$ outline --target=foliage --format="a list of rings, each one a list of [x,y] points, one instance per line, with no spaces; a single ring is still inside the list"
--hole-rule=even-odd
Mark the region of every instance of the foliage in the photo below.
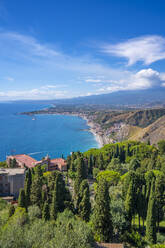
[[[142,239],[139,233],[133,230],[130,232],[126,232],[123,237],[123,240],[131,246],[128,247],[133,248],[135,247],[140,248],[145,248],[146,246],[146,241],[145,243],[144,239]]]
[[[34,206],[29,206],[28,209],[28,217],[30,221],[32,221],[36,219],[41,218],[41,212],[40,208],[36,205],[32,205]]]
[[[74,187],[75,195],[78,195],[79,189],[79,187],[81,183],[85,178],[86,180],[87,175],[86,173],[86,169],[83,158],[81,157],[77,159],[77,175],[75,180]]]
[[[87,180],[83,180],[80,186],[80,190],[79,190],[77,203],[78,213],[81,218],[87,222],[88,221],[89,221],[90,214],[91,208],[90,197],[89,186]]]
[[[165,154],[165,140],[160,140],[158,143],[158,145],[159,151],[161,155]]]
[[[9,215],[8,213],[9,217],[9,218],[15,213],[15,209],[14,205],[11,204],[9,208]]]
[[[93,228],[95,234],[95,238],[99,240],[98,241],[108,242],[108,241],[112,240],[113,231],[111,214],[110,213],[110,201],[108,187],[107,181],[105,179],[101,179],[98,184],[96,193],[95,200],[94,212],[92,220]]]
[[[18,201],[18,206],[24,208],[26,208],[26,198],[24,189],[20,189],[20,191]]]
[[[7,202],[1,198],[0,199],[0,211],[4,209],[5,207],[6,209],[7,203]]]
[[[146,237],[149,243],[152,244],[156,244],[156,221],[155,206],[156,208],[155,203],[155,194],[154,189],[155,191],[155,185],[153,180],[152,179],[151,193],[149,199],[147,214],[146,227]]]
[[[108,186],[117,185],[118,181],[119,183],[120,178],[120,174],[118,172],[107,170],[99,172],[96,179],[97,181],[98,182],[103,179],[105,179],[107,181],[108,185]]]

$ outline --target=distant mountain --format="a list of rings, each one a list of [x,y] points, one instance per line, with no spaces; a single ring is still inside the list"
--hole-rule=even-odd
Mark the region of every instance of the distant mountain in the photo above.
[[[165,87],[161,87],[163,88],[148,89],[144,90],[126,91],[121,91],[105,94],[97,95],[93,95],[84,97],[80,97],[69,99],[55,100],[54,102],[56,103],[71,104],[95,104],[116,105],[126,105],[124,106],[131,105],[141,105],[152,106],[161,104],[165,104]]]

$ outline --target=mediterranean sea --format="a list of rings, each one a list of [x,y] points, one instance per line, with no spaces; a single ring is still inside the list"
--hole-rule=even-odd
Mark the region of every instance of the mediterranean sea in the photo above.
[[[0,103],[0,161],[4,161],[7,155],[14,154],[27,154],[38,160],[42,159],[42,158],[48,154],[52,158],[64,156],[65,157],[74,151],[79,151],[83,152],[91,148],[98,148],[99,146],[94,136],[90,131],[86,121],[81,118],[76,116],[56,115],[36,115],[34,119],[34,116],[18,115],[18,113],[28,111],[32,111],[42,109],[50,106],[42,104],[32,103],[17,103]]]

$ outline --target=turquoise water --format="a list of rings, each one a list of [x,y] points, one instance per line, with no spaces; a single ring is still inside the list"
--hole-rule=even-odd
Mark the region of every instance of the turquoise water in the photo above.
[[[6,155],[13,154],[21,154],[25,153],[30,155],[36,159],[39,160],[48,154],[52,157],[58,157],[63,154],[65,157],[73,151],[85,151],[93,147],[98,147],[98,143],[97,143],[93,134],[88,131],[89,127],[87,126],[86,121],[81,118],[75,116],[55,115],[37,115],[34,121],[32,117],[24,115],[17,115],[17,113],[35,110],[42,109],[49,106],[40,104],[20,103],[0,103],[0,161],[6,160]]]

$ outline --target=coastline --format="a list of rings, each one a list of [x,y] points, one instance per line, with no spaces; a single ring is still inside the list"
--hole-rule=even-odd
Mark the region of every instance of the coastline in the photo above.
[[[67,113],[53,113],[53,115],[63,115],[72,116],[76,116],[83,119],[87,122],[87,126],[89,126],[89,129],[87,131],[92,133],[95,138],[95,139],[98,144],[98,148],[101,148],[102,147],[107,143],[103,137],[104,136],[99,135],[96,129],[95,124],[96,123],[94,123],[90,120],[88,119],[86,115],[79,113],[81,114],[74,113],[76,114],[71,113],[73,114]]]
[[[99,147],[97,148],[100,148],[104,146],[104,145],[108,143],[107,142],[106,140],[102,135],[98,134],[97,127],[96,128],[95,123],[88,119],[86,115],[79,113],[81,114],[72,114],[66,113],[68,114],[63,113],[65,114],[58,113],[58,115],[68,115],[75,116],[79,117],[83,119],[87,122],[87,126],[89,126],[89,130],[88,131],[92,133],[94,136]]]
[[[103,131],[102,131],[100,126],[97,125],[99,124],[96,124],[84,114],[80,113],[68,113],[70,112],[64,113],[66,112],[62,113],[57,113],[59,112],[53,113],[47,112],[47,113],[45,112],[43,113],[39,112],[41,113],[37,113],[31,114],[33,113],[28,113],[29,114],[27,115],[32,115],[34,116],[39,114],[44,115],[42,114],[51,115],[63,115],[72,116],[76,116],[83,119],[87,122],[87,126],[89,126],[89,129],[85,131],[91,132],[93,135],[95,139],[98,144],[98,148],[100,148],[104,146],[104,145],[108,143],[107,137],[105,136]],[[20,113],[23,114],[27,114],[27,113]]]
[[[78,116],[83,119],[87,122],[87,124],[90,128],[89,127],[89,132],[91,132],[94,136],[99,146],[99,148],[103,147],[104,145],[104,141],[102,136],[97,133],[95,127],[94,123],[89,121],[87,118],[87,117],[80,115]]]

